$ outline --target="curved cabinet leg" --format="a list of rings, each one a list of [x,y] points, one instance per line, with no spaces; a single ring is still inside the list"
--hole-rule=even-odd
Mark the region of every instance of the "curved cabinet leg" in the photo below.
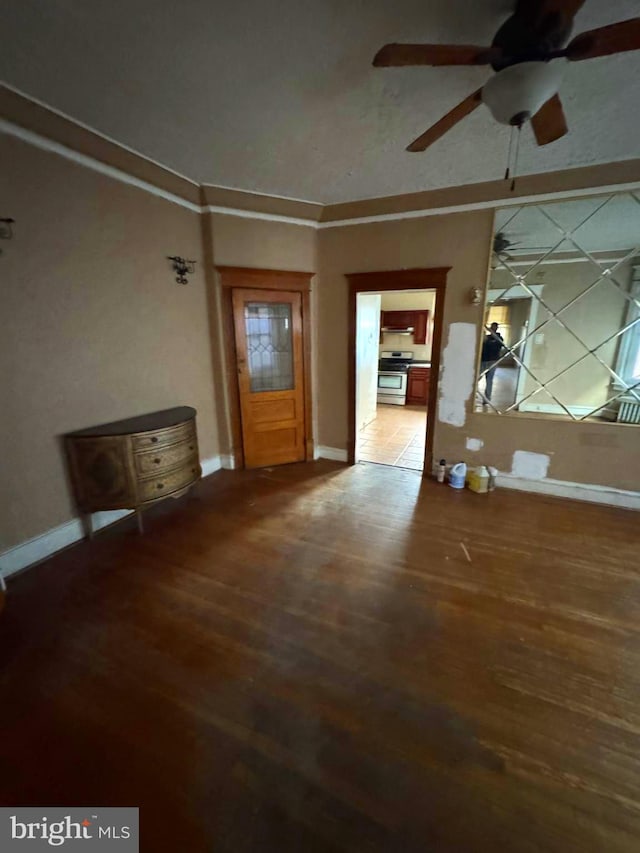
[[[139,509],[135,509],[136,515],[138,530],[140,534],[144,534],[144,528],[143,524],[142,511]]]

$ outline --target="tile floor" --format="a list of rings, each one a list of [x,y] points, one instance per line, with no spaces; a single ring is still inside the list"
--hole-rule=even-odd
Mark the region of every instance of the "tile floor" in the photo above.
[[[359,432],[359,460],[419,470],[423,469],[426,429],[426,408],[415,406],[398,406],[379,404],[377,408],[377,418]]]

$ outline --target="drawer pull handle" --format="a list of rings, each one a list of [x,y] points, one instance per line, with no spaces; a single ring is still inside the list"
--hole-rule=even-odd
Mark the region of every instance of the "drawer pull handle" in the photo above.
[[[196,473],[196,469],[194,468],[192,468],[191,471],[192,473]]]
[[[159,483],[158,485],[157,483],[157,489],[162,489],[164,488],[164,484],[163,483]]]
[[[151,437],[151,443],[157,443],[158,441],[158,437],[156,436]]]
[[[194,447],[193,449],[193,445],[189,445],[189,450],[192,451],[193,451]]]
[[[161,462],[161,458],[157,457],[152,461],[156,464],[160,464]]]

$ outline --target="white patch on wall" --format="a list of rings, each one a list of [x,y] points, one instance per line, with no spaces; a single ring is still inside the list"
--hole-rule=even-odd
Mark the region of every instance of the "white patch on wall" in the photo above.
[[[518,450],[513,455],[511,475],[525,479],[536,480],[541,480],[546,478],[551,458],[547,455],[525,451]]]
[[[480,439],[474,438],[466,438],[466,449],[470,451],[474,451],[475,452],[480,450],[484,446],[484,442]]]
[[[466,415],[465,406],[473,391],[476,348],[476,326],[470,323],[452,323],[449,328],[449,335],[447,345],[443,351],[441,380],[439,384],[440,392],[438,407],[438,421],[457,427],[464,426]]]

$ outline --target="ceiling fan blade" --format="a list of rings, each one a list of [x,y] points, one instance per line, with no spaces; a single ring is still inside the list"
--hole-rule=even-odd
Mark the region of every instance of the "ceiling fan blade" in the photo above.
[[[400,44],[395,43],[386,45],[377,52],[372,64],[377,67],[420,66],[475,65],[489,64],[496,59],[502,57],[502,52],[496,48],[467,45],[439,45],[417,44]]]
[[[476,109],[480,104],[482,100],[482,89],[478,89],[455,107],[409,145],[406,150],[412,152],[419,152],[423,151],[441,137],[452,128],[460,121]]]
[[[568,133],[568,129],[566,119],[561,101],[558,95],[556,94],[546,102],[536,114],[532,117],[531,122],[535,137],[538,145],[542,146],[548,144],[557,140]]]
[[[577,61],[640,49],[640,18],[634,18],[579,34],[569,44],[564,52],[570,60]]]

